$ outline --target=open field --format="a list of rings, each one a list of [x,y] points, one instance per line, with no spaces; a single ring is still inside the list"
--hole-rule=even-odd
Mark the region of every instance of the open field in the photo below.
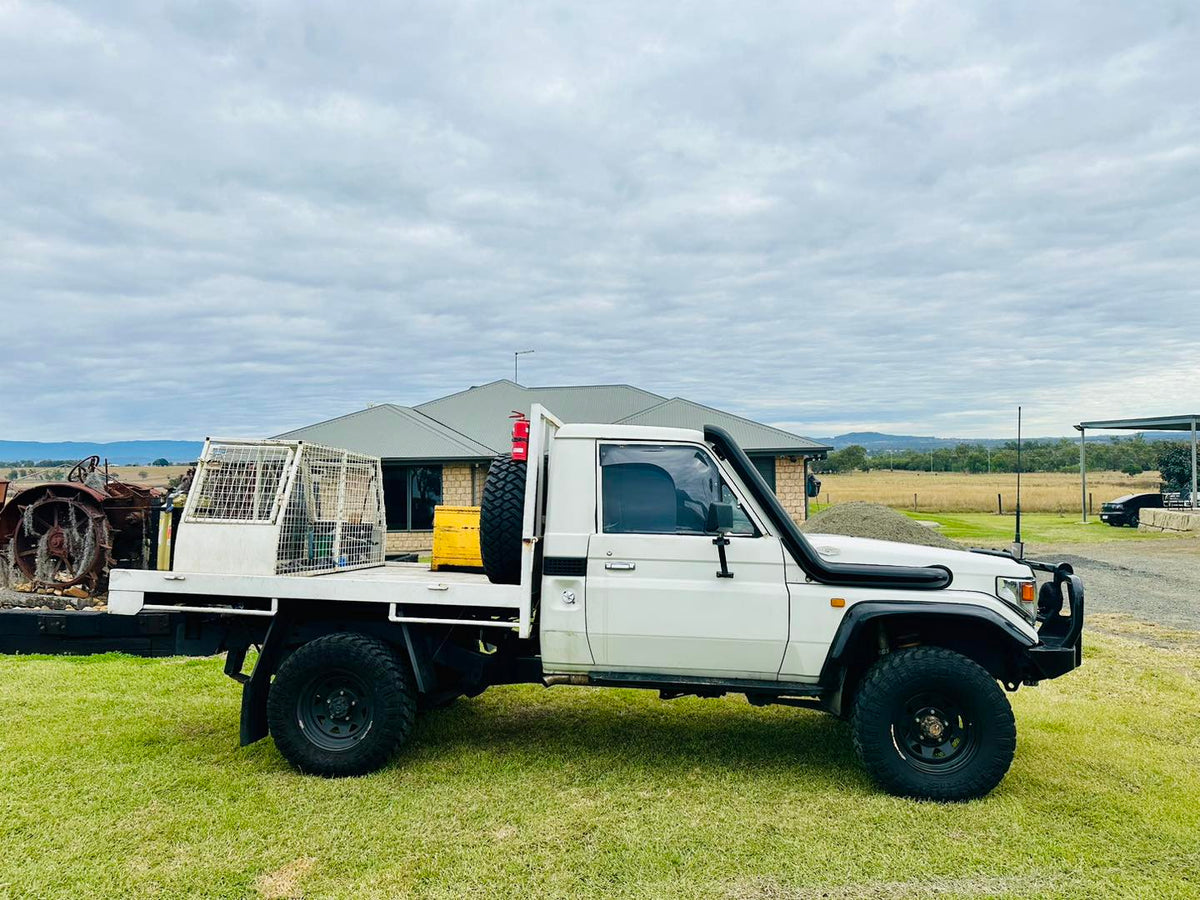
[[[1022,513],[1022,538],[1027,543],[1051,544],[1066,543],[1116,543],[1175,540],[1179,538],[1160,532],[1151,532],[1130,528],[1108,526],[1092,515],[1086,525],[1081,523],[1081,518],[1078,511],[1072,513]],[[904,510],[906,515],[919,521],[938,522],[940,534],[970,546],[1007,547],[1014,537],[1015,516],[990,513],[923,513]]]
[[[1200,880],[1200,634],[1155,629],[1153,647],[1121,619],[1100,619],[1106,634],[1089,636],[1083,669],[1013,697],[1020,737],[1014,769],[990,798],[961,806],[898,800],[874,791],[853,758],[845,725],[819,714],[784,708],[754,709],[740,699],[659,701],[649,692],[521,686],[495,689],[423,719],[416,746],[385,771],[358,780],[330,781],[292,774],[270,741],[237,749],[238,689],[221,674],[220,660],[142,660],[124,657],[0,659],[0,706],[6,710],[0,792],[0,897],[263,897],[526,896],[795,898],[1052,897],[1194,897]]]
[[[134,483],[165,487],[170,479],[183,475],[190,466],[178,465],[156,467],[147,465],[145,466],[109,466],[109,473],[119,480]],[[64,477],[70,467],[60,467],[56,469],[35,470],[33,474],[11,484],[9,490],[10,494],[20,490],[46,482],[52,472],[61,471]],[[5,478],[8,469],[0,468],[0,478]]]
[[[953,512],[964,511],[997,512],[997,494],[1001,494],[1004,510],[1010,513],[1015,507],[1015,474],[978,474],[901,471],[876,471],[821,475],[822,491],[819,503],[824,504],[857,500],[881,503],[898,509]],[[1022,475],[1022,510],[1032,512],[1079,512],[1081,501],[1078,473],[1027,473]],[[1094,498],[1094,507],[1097,512],[1101,503],[1125,493],[1158,490],[1159,476],[1154,471],[1131,477],[1119,472],[1088,472],[1088,489]]]

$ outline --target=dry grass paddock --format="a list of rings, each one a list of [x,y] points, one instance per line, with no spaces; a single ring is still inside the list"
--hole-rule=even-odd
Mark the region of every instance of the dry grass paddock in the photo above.
[[[906,510],[959,512],[997,512],[997,494],[1001,495],[1004,512],[1011,512],[1015,506],[1016,476],[1012,474],[975,474],[877,470],[868,472],[821,475],[822,489],[819,504],[868,501]],[[1022,509],[1031,512],[1078,512],[1081,503],[1079,473],[1027,473],[1022,475]],[[1159,473],[1149,472],[1133,477],[1118,472],[1088,472],[1088,489],[1097,512],[1101,503],[1125,493],[1158,490]]]
[[[148,465],[140,466],[109,466],[109,473],[120,481],[159,487],[166,487],[170,480],[184,474],[190,467],[186,465],[174,465],[157,467]],[[9,490],[9,494],[52,480],[49,475],[60,470],[64,476],[69,471],[70,466],[34,470],[33,474],[11,484]],[[0,478],[6,478],[5,474],[11,467],[0,468]]]

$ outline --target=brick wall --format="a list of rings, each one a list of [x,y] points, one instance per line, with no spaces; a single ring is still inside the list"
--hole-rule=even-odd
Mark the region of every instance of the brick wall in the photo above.
[[[487,471],[487,465],[468,465],[444,465],[442,469],[442,504],[449,506],[477,506],[481,503],[483,486]],[[388,532],[386,540],[386,551],[392,553],[430,551],[432,547],[432,530],[406,532],[402,531]]]
[[[432,531],[417,531],[409,532],[396,531],[386,533],[386,552],[391,553],[424,551],[428,553],[432,548]]]
[[[802,458],[777,457],[775,463],[775,492],[783,507],[796,522],[804,522],[804,464]]]
[[[467,506],[476,505],[476,500],[472,487],[472,465],[444,465],[442,472],[442,504],[450,506]],[[483,477],[485,473],[477,473],[475,477],[477,482]]]

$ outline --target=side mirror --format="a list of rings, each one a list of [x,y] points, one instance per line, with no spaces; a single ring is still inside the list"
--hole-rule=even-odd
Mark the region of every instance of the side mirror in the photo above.
[[[706,528],[708,533],[723,534],[732,531],[734,523],[734,517],[733,504],[726,502],[713,502],[708,509]]]

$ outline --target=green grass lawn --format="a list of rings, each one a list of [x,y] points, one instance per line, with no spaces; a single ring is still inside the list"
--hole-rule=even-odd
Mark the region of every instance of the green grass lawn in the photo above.
[[[1023,513],[1022,518],[1022,539],[1028,543],[1079,543],[1175,539],[1179,537],[1157,532],[1147,532],[1132,528],[1113,527],[1100,522],[1098,518],[1090,517],[1087,524],[1081,524],[1079,514],[1040,513]],[[968,543],[974,542],[988,547],[1011,544],[1014,534],[1015,516],[990,513],[929,513],[898,510],[916,520],[937,522],[941,525],[940,532],[950,538]]]
[[[84,658],[0,657],[0,897],[267,897],[522,896],[794,898],[943,897],[1196,897],[1200,880],[1200,639],[1152,629],[1161,648],[1121,637],[1090,635],[1083,670],[1014,696],[1019,733],[1018,757],[1008,777],[988,799],[960,806],[898,800],[873,790],[851,754],[845,725],[820,714],[785,708],[754,709],[740,699],[659,701],[650,692],[524,686],[499,688],[422,719],[416,744],[385,771],[358,780],[330,781],[293,774],[269,741],[237,748],[238,691],[215,660],[144,660],[115,656]]]

